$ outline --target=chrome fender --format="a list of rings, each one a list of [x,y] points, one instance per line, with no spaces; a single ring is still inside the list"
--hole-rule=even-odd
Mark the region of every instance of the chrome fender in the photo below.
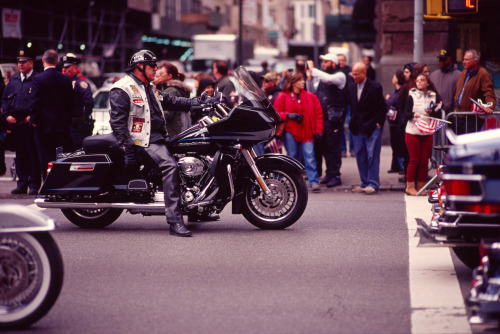
[[[5,204],[0,206],[0,233],[23,232],[37,232],[54,230],[56,225],[54,220],[41,212],[18,204]]]

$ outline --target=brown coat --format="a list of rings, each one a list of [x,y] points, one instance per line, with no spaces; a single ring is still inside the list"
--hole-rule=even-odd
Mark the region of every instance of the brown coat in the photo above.
[[[481,99],[483,103],[493,102],[493,110],[496,104],[496,99],[491,78],[488,72],[482,67],[478,65],[477,71],[470,77],[465,86],[460,106],[458,103],[458,99],[463,87],[467,72],[465,69],[461,72],[457,82],[457,87],[455,95],[455,111],[471,111],[471,102],[470,98],[475,99],[473,100]]]

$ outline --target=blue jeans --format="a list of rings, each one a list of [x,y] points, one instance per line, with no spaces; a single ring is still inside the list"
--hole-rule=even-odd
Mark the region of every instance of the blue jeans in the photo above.
[[[381,142],[382,129],[376,128],[370,136],[364,135],[360,133],[356,135],[353,134],[354,149],[356,153],[356,160],[361,181],[361,186],[362,188],[370,186],[377,190],[380,186],[380,181],[379,174],[380,164]]]
[[[294,139],[292,134],[288,132],[285,132],[284,137],[284,142],[288,155],[300,161],[299,156],[299,149],[302,148],[302,151],[307,175],[310,185],[318,184],[319,178],[317,170],[316,162],[314,154],[314,145],[313,141],[304,143],[300,143]]]

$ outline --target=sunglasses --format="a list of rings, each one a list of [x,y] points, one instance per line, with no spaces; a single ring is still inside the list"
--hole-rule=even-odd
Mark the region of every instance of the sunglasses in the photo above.
[[[155,68],[157,68],[157,63],[155,62],[145,62],[144,65],[148,66],[154,69]]]
[[[264,78],[263,82],[268,83],[273,82],[271,80],[265,79]]]

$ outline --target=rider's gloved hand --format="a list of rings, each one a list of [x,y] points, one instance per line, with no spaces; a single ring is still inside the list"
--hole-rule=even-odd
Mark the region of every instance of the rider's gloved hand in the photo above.
[[[292,120],[300,124],[301,122],[302,124],[303,117],[304,116],[297,113],[288,113],[287,115],[287,119]]]

